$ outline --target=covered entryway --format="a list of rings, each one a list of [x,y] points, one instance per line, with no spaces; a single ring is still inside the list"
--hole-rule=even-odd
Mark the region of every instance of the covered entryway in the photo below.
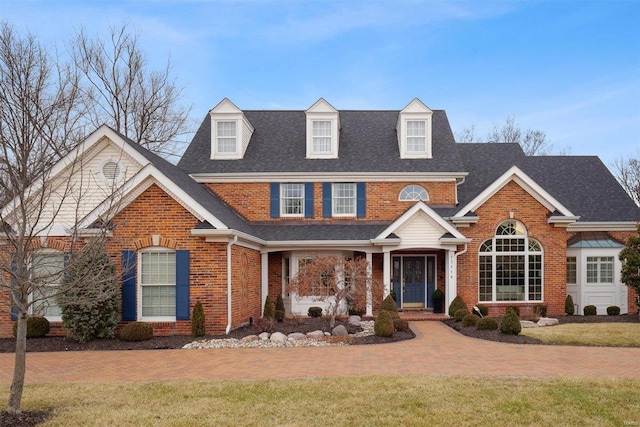
[[[436,268],[435,256],[413,255],[393,256],[393,288],[399,308],[428,308],[433,307],[432,294],[435,288]]]

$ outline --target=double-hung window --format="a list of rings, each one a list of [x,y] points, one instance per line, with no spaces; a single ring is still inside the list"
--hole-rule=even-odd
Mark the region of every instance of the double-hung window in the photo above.
[[[332,187],[332,210],[333,216],[339,217],[340,216],[356,216],[356,183],[335,183]]]
[[[426,153],[426,121],[420,121],[410,120],[406,122],[407,127],[406,131],[407,139],[407,153]]]
[[[280,185],[280,214],[282,217],[291,216],[300,217],[304,216],[305,194],[305,185],[302,183],[286,183]]]
[[[592,284],[600,283],[603,284],[613,284],[614,280],[614,257],[587,257],[587,283]]]
[[[312,120],[312,150],[313,154],[323,154],[332,152],[332,142],[331,138],[332,132],[330,120]]]
[[[34,253],[31,260],[31,277],[35,285],[34,290],[31,296],[33,304],[32,309],[33,314],[43,316],[50,320],[59,321],[62,314],[61,309],[57,303],[56,295],[63,278],[64,262],[64,253],[60,252],[47,252],[43,251]]]
[[[237,151],[237,121],[216,121],[216,151],[220,154],[235,154]]]
[[[140,306],[141,320],[158,321],[168,321],[175,320],[176,316],[176,252],[171,250],[162,248],[153,248],[139,254],[140,276]]]

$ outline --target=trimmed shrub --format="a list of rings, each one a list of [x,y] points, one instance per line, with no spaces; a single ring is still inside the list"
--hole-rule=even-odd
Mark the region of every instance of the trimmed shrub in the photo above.
[[[480,318],[480,317],[474,314],[467,314],[462,320],[462,325],[465,327],[475,326]]]
[[[458,294],[450,304],[448,312],[449,316],[454,317],[456,311],[462,308],[466,309],[467,311],[469,310],[467,305],[462,298]]]
[[[520,315],[520,308],[516,306],[508,306],[506,309],[505,313],[510,310],[514,312],[518,318]]]
[[[493,318],[489,317],[484,317],[479,319],[475,327],[479,330],[496,330],[498,329],[498,325],[497,321]]]
[[[263,316],[261,317],[268,319],[274,319],[275,317],[274,308],[274,304],[270,301],[268,297],[265,300],[263,311]]]
[[[276,331],[276,323],[274,319],[270,318],[263,317],[261,318],[256,319],[255,324],[258,329],[262,332],[265,332],[272,333]]]
[[[457,310],[454,315],[454,318],[456,322],[460,322],[466,315],[470,314],[469,310],[465,308],[461,308]]]
[[[477,304],[476,306],[479,310],[483,317],[484,317],[488,316],[489,312],[489,308],[487,305],[483,304]]]
[[[365,314],[366,310],[362,308],[360,308],[353,306],[354,307],[349,307],[348,312],[349,315],[352,316],[362,316]]]
[[[142,322],[131,322],[124,326],[120,334],[120,339],[124,341],[130,342],[145,341],[151,339],[153,336],[153,328],[150,324]]]
[[[27,319],[27,334],[26,338],[38,338],[46,336],[50,330],[50,326],[49,322],[45,317],[37,316],[32,316]],[[17,334],[17,321],[13,327],[13,332],[14,338]]]
[[[534,316],[539,317],[546,317],[547,315],[547,305],[543,304],[538,304],[534,305],[533,310]]]
[[[597,313],[597,309],[595,305],[586,305],[583,309],[583,314],[586,316],[592,315],[596,315]]]
[[[308,312],[308,316],[316,318],[322,316],[322,311],[324,310],[320,307],[316,306],[311,306],[313,307],[309,307]]]
[[[521,331],[521,325],[517,315],[515,311],[511,309],[507,309],[505,314],[502,319],[500,326],[500,329],[502,333],[510,335],[518,335]]]
[[[399,310],[395,301],[391,296],[392,295],[388,295],[383,301],[383,302],[380,308],[381,311],[384,310],[392,312],[396,312]]]
[[[399,317],[398,318],[394,318],[393,321],[395,331],[405,331],[409,330],[408,321]]]
[[[200,337],[205,335],[205,317],[204,310],[202,304],[198,301],[195,305],[193,310],[191,322],[191,326],[192,336],[196,337]]]
[[[285,309],[282,294],[278,294],[278,295],[275,306],[274,316],[277,321],[280,322],[284,321],[285,317]]]
[[[379,314],[374,323],[374,331],[377,336],[384,337],[392,337],[394,330],[394,323],[389,311],[385,310],[381,310]]]
[[[574,309],[575,311],[574,304],[573,300],[571,296],[571,295],[567,295],[565,301],[565,313],[568,315],[574,315]]]
[[[607,314],[610,316],[616,316],[620,315],[620,307],[616,306],[611,306],[607,307]]]

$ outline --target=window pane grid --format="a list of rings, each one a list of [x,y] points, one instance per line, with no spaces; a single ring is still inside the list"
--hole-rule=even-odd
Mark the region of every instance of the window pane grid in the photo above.
[[[144,317],[172,317],[176,315],[176,307],[175,303],[176,293],[176,257],[174,251],[154,251],[152,252],[143,252],[140,257],[141,307],[141,315]]]
[[[47,317],[61,317],[61,309],[58,305],[56,300],[57,288],[61,284],[65,261],[63,253],[38,253],[33,255],[31,262],[31,274],[32,278],[36,284],[32,297],[34,302],[33,313],[39,315]]]
[[[613,283],[614,279],[613,269],[614,267],[614,257],[587,257],[587,283]]]
[[[576,284],[577,282],[577,264],[576,257],[567,257],[567,283],[572,284]]]
[[[331,121],[316,121],[318,120],[312,122],[312,130],[313,152],[318,153],[327,153],[331,152]]]
[[[333,215],[355,215],[356,199],[356,185],[352,183],[344,184],[333,184]]]
[[[424,121],[407,121],[407,150],[410,152],[419,152],[421,153],[426,151],[426,127]]]
[[[236,122],[217,122],[217,146],[218,152],[223,153],[236,153]]]
[[[399,197],[399,201],[425,201],[429,200],[428,194],[425,189],[418,185],[409,185],[402,190]]]
[[[281,215],[304,215],[304,184],[282,184],[281,189]]]
[[[142,316],[147,317],[175,316],[176,312],[175,303],[176,296],[175,291],[175,286],[151,286],[147,285],[142,288]]]

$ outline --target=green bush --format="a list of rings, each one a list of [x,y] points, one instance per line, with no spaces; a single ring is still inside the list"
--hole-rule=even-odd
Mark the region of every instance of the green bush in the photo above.
[[[265,300],[263,311],[263,316],[261,317],[268,319],[274,319],[275,317],[274,308],[274,304],[270,301],[268,297]]]
[[[192,336],[196,337],[200,337],[205,335],[205,317],[204,310],[202,304],[198,301],[195,305],[193,310],[191,322],[191,326]]]
[[[124,341],[130,342],[145,341],[151,339],[153,336],[153,328],[150,324],[142,322],[131,322],[124,326],[120,334],[120,339]]]
[[[505,313],[510,310],[514,312],[518,318],[520,315],[520,308],[516,306],[508,306],[506,309]]]
[[[275,306],[274,316],[277,321],[280,322],[284,321],[285,317],[285,309],[282,294],[278,294],[278,295]]]
[[[308,309],[308,316],[316,318],[322,316],[322,311],[324,310],[320,307],[314,306]]]
[[[399,317],[393,319],[394,329],[397,331],[405,331],[409,330],[408,321]]]
[[[474,314],[468,314],[462,318],[462,325],[465,327],[475,326],[480,318],[480,317]]]
[[[479,310],[483,317],[484,317],[488,316],[489,312],[489,308],[487,305],[483,304],[477,304],[476,306]]]
[[[467,311],[469,310],[467,305],[462,298],[458,294],[451,303],[449,307],[448,313],[450,317],[454,317],[456,311],[462,308],[466,309]]]
[[[565,301],[565,313],[568,315],[574,315],[574,303],[572,298],[571,295],[567,295]]]
[[[383,302],[380,308],[381,311],[384,310],[392,312],[397,312],[398,310],[397,304],[390,294],[383,301]]]
[[[455,321],[458,322],[462,321],[462,320],[466,315],[470,314],[468,309],[464,308],[460,308],[455,312],[454,317]]]
[[[616,306],[611,306],[607,307],[607,314],[610,316],[616,316],[620,315],[620,307]]]
[[[498,329],[498,325],[497,321],[493,318],[489,317],[484,317],[479,319],[475,327],[479,330],[496,330]]]
[[[502,333],[510,335],[518,335],[521,331],[521,325],[517,315],[515,311],[511,309],[507,309],[505,314],[502,319],[500,326],[500,329]]]
[[[377,336],[384,337],[391,337],[394,332],[394,323],[389,311],[385,310],[381,310],[379,314],[374,323],[374,331]]]
[[[534,305],[533,310],[534,316],[539,317],[546,317],[547,315],[547,305],[543,304],[538,304]]]
[[[27,334],[26,338],[38,338],[46,336],[50,330],[50,326],[49,321],[44,317],[36,316],[32,316],[27,319]],[[13,327],[13,332],[14,338],[17,334],[17,321]]]
[[[72,259],[65,273],[57,300],[62,312],[62,325],[69,337],[78,342],[86,342],[96,338],[113,338],[118,324],[118,295],[119,291],[115,273],[115,268],[108,253],[103,246],[87,246]]]
[[[592,315],[596,315],[597,313],[597,309],[595,305],[586,305],[583,309],[583,314],[586,316]]]

